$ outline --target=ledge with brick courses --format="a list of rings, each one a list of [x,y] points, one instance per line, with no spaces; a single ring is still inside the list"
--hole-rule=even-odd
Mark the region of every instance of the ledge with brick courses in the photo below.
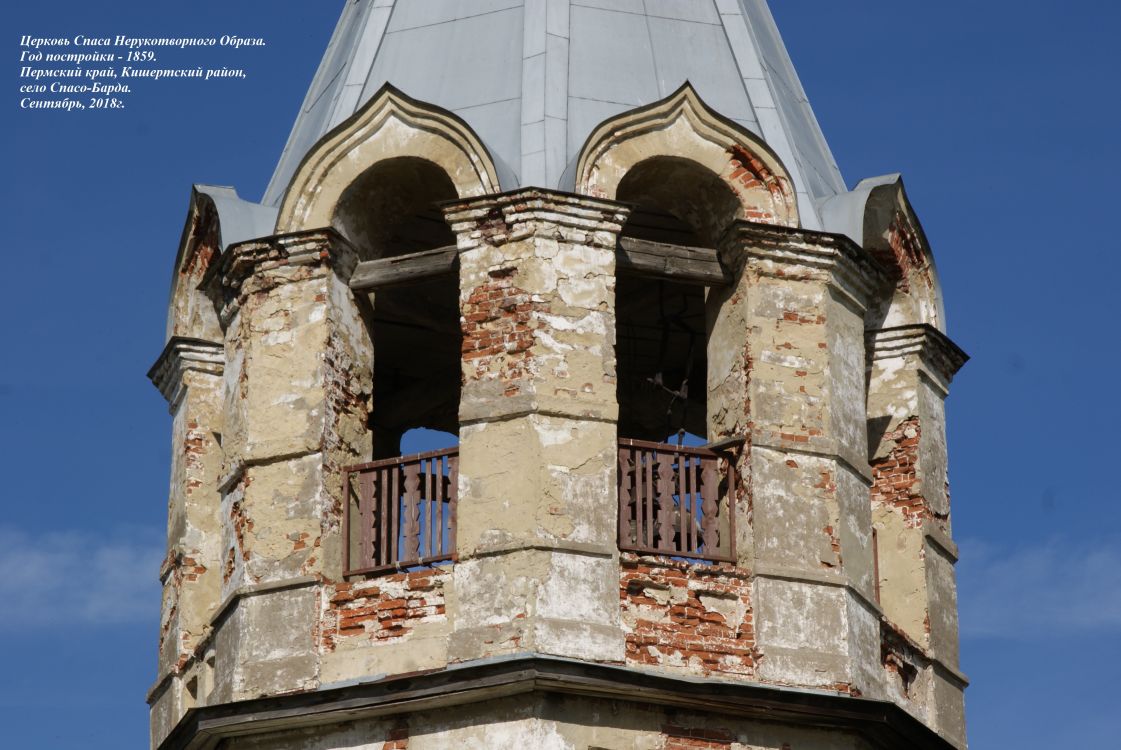
[[[785,689],[732,683],[721,680],[669,676],[642,670],[578,662],[531,654],[496,660],[478,661],[447,669],[395,677],[357,685],[240,702],[190,710],[158,750],[214,750],[223,739],[472,704],[485,716],[490,701],[500,697],[524,696],[527,701],[543,695],[569,695],[646,704],[726,716],[735,721],[791,722],[801,726],[849,732],[884,750],[953,750],[953,746],[894,703],[851,697],[834,693]]]
[[[198,286],[220,305],[219,318],[223,326],[227,325],[240,307],[246,281],[255,275],[284,268],[289,274],[288,278],[273,280],[274,284],[298,281],[314,275],[313,266],[336,267],[343,280],[348,282],[357,265],[359,254],[355,247],[332,227],[264,237],[231,245],[216,263],[211,264]],[[303,276],[291,271],[304,266]]]
[[[857,309],[863,309],[873,293],[889,284],[889,274],[871,254],[845,235],[812,230],[792,228],[740,220],[734,223],[720,242],[722,262],[733,266],[735,253],[745,251],[765,275],[788,279],[797,279],[799,274],[788,269],[807,269],[828,279],[830,286],[846,297]]]
[[[710,565],[625,553],[621,561],[620,597],[626,636],[626,660],[629,665],[645,665],[714,676],[725,675],[749,678],[754,676],[756,657],[750,593],[751,579],[749,572],[727,564]]]
[[[222,377],[225,361],[224,344],[193,338],[176,336],[171,338],[146,375],[169,403],[169,408],[173,413],[184,393],[184,376],[189,372],[198,372],[208,376]]]
[[[926,374],[946,393],[953,378],[969,359],[968,355],[942,332],[929,324],[901,326],[865,331],[866,349],[871,360],[878,360],[911,357],[917,358]]]
[[[437,568],[402,573],[350,582],[336,583],[329,593],[327,609],[322,623],[321,648],[330,652],[346,643],[374,643],[397,642],[408,637],[417,622],[446,619],[444,587],[450,578],[450,569]]]

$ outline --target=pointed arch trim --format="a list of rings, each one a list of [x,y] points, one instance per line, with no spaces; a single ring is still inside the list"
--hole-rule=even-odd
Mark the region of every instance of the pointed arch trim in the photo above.
[[[494,161],[483,143],[466,122],[447,110],[411,98],[387,83],[367,104],[325,136],[308,152],[289,184],[282,201],[276,227],[276,233],[286,233],[330,226],[335,209],[346,188],[368,169],[381,161],[402,157],[415,157],[433,162],[448,174],[461,199],[500,192],[498,172]]]
[[[906,192],[902,178],[898,173],[862,180],[852,191],[835,197],[823,205],[823,216],[829,229],[848,235],[876,258],[891,274],[895,282],[891,298],[882,305],[883,320],[877,322],[876,326],[930,325],[945,333],[945,314],[942,291],[931,245]]]
[[[624,176],[642,161],[659,157],[673,157],[691,160],[719,176],[738,197],[742,207],[742,219],[793,227],[801,225],[793,180],[779,158],[759,137],[708,107],[688,82],[661,101],[609,118],[594,130],[585,144],[576,163],[575,192],[596,197],[614,199]]]

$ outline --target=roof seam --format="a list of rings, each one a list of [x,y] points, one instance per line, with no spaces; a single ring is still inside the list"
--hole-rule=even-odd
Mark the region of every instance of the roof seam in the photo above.
[[[589,5],[572,0],[571,5],[577,7],[587,8],[592,10],[650,18],[686,23],[710,26],[717,26],[721,25],[719,21],[715,22],[706,21],[695,19],[689,19],[652,13],[646,10],[645,0],[643,2],[644,12],[640,13],[628,10],[615,8],[606,8],[601,6]]]
[[[398,29],[389,29],[387,25],[386,36],[413,31],[420,29],[428,29],[444,25],[456,23],[458,21],[477,18],[504,13],[517,10],[516,6],[506,7],[484,12],[461,16],[437,22],[405,27]],[[394,3],[393,10],[397,9],[397,3]]]
[[[377,57],[383,45],[397,8],[395,1],[389,7],[389,11],[385,23],[378,41],[378,45],[371,59],[370,69],[364,79],[362,91],[369,90],[370,83],[375,69]]]
[[[664,96],[665,92],[662,89],[662,82],[657,59],[657,56],[654,51],[654,43],[653,34],[650,25],[650,18],[646,4],[646,0],[642,0],[644,11],[644,24],[646,28],[655,80],[660,96]]]

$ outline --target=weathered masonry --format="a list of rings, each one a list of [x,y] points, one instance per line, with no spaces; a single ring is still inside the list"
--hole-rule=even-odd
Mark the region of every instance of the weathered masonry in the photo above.
[[[173,456],[157,681],[149,692],[153,748],[300,749],[573,748],[578,750],[964,748],[966,743],[947,474],[944,398],[966,356],[948,339],[931,249],[897,175],[870,179],[846,190],[763,0],[424,0],[349,0],[263,201],[251,204],[229,188],[195,186],[175,266],[166,345],[150,375],[171,404]],[[417,453],[407,447],[419,427],[449,436]]]

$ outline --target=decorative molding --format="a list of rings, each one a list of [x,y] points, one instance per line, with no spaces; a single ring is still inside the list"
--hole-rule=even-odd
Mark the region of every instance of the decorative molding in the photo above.
[[[720,679],[680,677],[627,667],[585,663],[536,654],[521,654],[506,658],[482,660],[442,669],[275,697],[241,701],[190,710],[157,750],[213,750],[227,738],[279,732],[298,727],[322,726],[469,705],[484,714],[496,698],[518,696],[530,702],[540,695],[573,696],[609,701],[626,700],[659,707],[733,717],[741,721],[785,722],[852,734],[878,749],[906,747],[918,750],[953,750],[953,745],[896,704],[887,701],[859,698],[825,691],[732,682]]]
[[[743,210],[741,218],[760,218],[751,213],[763,209],[748,198],[754,194],[766,194],[771,221],[781,225],[795,227],[800,225],[797,198],[790,173],[769,146],[756,135],[710,108],[688,82],[665,99],[607,119],[592,132],[581,151],[576,163],[575,188],[578,193],[613,199],[624,176],[640,162],[653,157],[673,157],[691,161],[713,172],[740,200]]]
[[[185,377],[188,372],[194,372],[218,378],[222,376],[225,363],[224,344],[205,340],[182,337],[172,337],[146,375],[167,400],[173,412],[185,393]]]
[[[276,227],[277,233],[288,233],[331,225],[336,205],[346,189],[369,168],[384,160],[405,157],[421,158],[437,164],[450,178],[461,198],[497,192],[501,189],[495,163],[482,142],[466,122],[445,109],[410,98],[387,83],[367,104],[329,133],[310,149],[293,176],[282,201]]]
[[[458,245],[460,252],[484,245],[495,246],[543,235],[551,239],[615,249],[618,235],[630,214],[630,207],[618,202],[535,188],[528,188],[511,192],[446,203],[442,206],[446,219],[458,237]]]
[[[876,260],[846,236],[808,230],[788,228],[740,221],[730,229],[721,243],[721,257],[727,266],[735,267],[738,253],[746,257],[754,270],[764,276],[787,280],[818,277],[847,298],[861,312],[866,310],[871,298],[890,283],[888,275]]]
[[[929,377],[945,391],[955,375],[968,360],[969,356],[943,333],[932,325],[921,324],[888,328],[866,332],[866,346],[870,361],[912,357],[917,359]]]
[[[240,306],[239,299],[244,282],[251,277],[277,270],[301,266],[323,265],[334,269],[346,284],[358,265],[358,251],[341,235],[330,227],[252,240],[231,246],[210,269],[200,285],[219,297],[221,302],[220,319],[223,326],[227,326]],[[287,279],[277,278],[278,283],[284,283]]]

